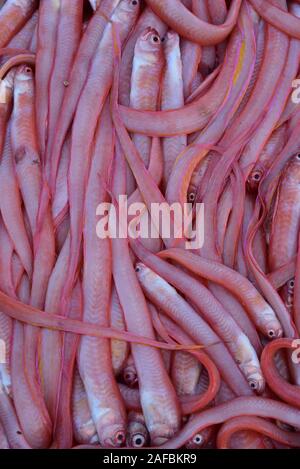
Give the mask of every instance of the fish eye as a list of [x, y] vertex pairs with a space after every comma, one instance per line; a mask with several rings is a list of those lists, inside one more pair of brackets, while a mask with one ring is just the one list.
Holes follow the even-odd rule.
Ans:
[[193, 192], [192, 192], [188, 194], [188, 202], [192, 203], [194, 202], [196, 198], [196, 194]]
[[259, 172], [255, 172], [253, 175], [253, 179], [256, 181], [259, 181], [261, 178], [261, 174]]
[[135, 6], [139, 3], [138, 2], [137, 0], [133, 0], [132, 3], [133, 6]]
[[135, 273], [136, 271], [137, 273], [141, 271], [141, 269], [138, 265], [135, 269]]
[[155, 43], [158, 43], [159, 41], [159, 37], [155, 35], [155, 36], [152, 37], [152, 41]]
[[193, 441], [194, 443], [198, 445], [202, 444], [203, 440], [203, 439], [202, 435], [198, 434], [194, 436]]
[[296, 156], [296, 158], [299, 162], [300, 160], [300, 153], [297, 153]]
[[25, 70], [24, 70], [26, 74], [31, 74], [32, 73], [32, 69], [31, 68], [27, 66], [26, 68], [25, 66]]
[[119, 443], [123, 443], [124, 439], [124, 436], [122, 432], [119, 432], [116, 437], [116, 439]]

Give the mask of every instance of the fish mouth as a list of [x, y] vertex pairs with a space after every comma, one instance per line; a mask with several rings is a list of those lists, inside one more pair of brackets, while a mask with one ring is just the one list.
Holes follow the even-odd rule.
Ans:
[[156, 446], [160, 446], [167, 442], [170, 438], [165, 436], [157, 436], [152, 439], [152, 442], [155, 447]]
[[138, 382], [138, 378], [136, 372], [132, 370], [126, 370], [124, 374], [124, 380], [127, 385], [131, 387], [133, 387]]
[[151, 443], [155, 446], [159, 446], [163, 445], [168, 442], [171, 438], [173, 438], [177, 430], [171, 423], [169, 424], [162, 422], [160, 423], [156, 422], [156, 423], [149, 426], [148, 429], [150, 435]]

